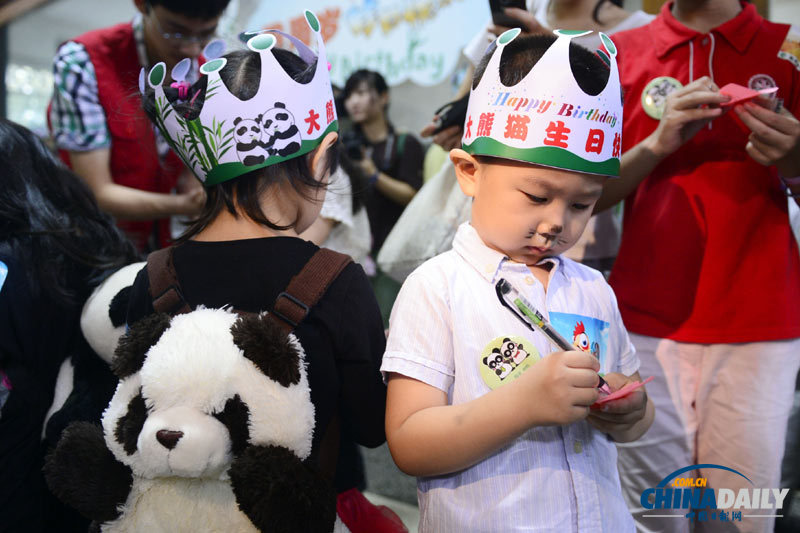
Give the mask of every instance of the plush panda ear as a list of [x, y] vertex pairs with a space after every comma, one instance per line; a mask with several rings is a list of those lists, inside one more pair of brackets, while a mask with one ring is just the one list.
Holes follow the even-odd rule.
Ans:
[[111, 363], [112, 370], [120, 380], [137, 372], [142, 368], [147, 351], [156, 344], [165, 330], [169, 327], [171, 319], [169, 315], [162, 313], [156, 313], [143, 318], [132, 325], [126, 334], [122, 336], [120, 340]]
[[279, 327], [264, 315], [245, 315], [238, 318], [231, 328], [234, 343], [244, 352], [244, 356], [251, 361], [268, 377], [286, 387], [300, 382], [300, 356], [295, 347], [290, 343], [289, 338]]
[[109, 318], [112, 324], [115, 328], [126, 324], [127, 312], [130, 296], [131, 286], [127, 286], [122, 289], [114, 296], [109, 305]]

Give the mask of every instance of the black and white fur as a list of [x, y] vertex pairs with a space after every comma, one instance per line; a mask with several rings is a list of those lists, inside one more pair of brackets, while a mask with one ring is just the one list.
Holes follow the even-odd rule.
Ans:
[[264, 142], [263, 146], [269, 151], [270, 156], [277, 155], [283, 157], [287, 156], [300, 150], [302, 141], [300, 133], [295, 123], [294, 117], [286, 108], [284, 103], [280, 102], [276, 102], [272, 108], [264, 112], [261, 118], [261, 122], [264, 134]]
[[132, 325], [120, 342], [111, 366], [121, 380], [102, 420], [103, 429], [87, 424], [70, 426], [46, 465], [47, 482], [59, 497], [99, 523], [103, 532], [141, 531], [163, 532], [228, 531], [234, 532], [347, 531], [336, 516], [335, 495], [329, 485], [303, 461], [310, 455], [314, 418], [302, 347], [293, 335], [286, 335], [264, 315], [240, 316], [226, 309], [200, 309], [172, 318], [163, 314], [153, 314]]
[[251, 166], [263, 163], [269, 155], [269, 151], [265, 146], [263, 140], [263, 131], [260, 123], [262, 116], [258, 115], [255, 119], [250, 119], [238, 117], [234, 120], [234, 138], [239, 159], [245, 166]]

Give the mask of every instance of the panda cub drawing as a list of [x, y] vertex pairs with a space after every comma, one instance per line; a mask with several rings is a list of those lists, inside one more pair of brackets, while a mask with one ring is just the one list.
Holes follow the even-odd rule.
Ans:
[[505, 337], [500, 348], [493, 348], [491, 355], [483, 358], [483, 363], [496, 373], [500, 380], [504, 379], [529, 356], [528, 352], [524, 350], [521, 343], [518, 344]]
[[244, 165], [251, 166], [263, 163], [268, 156], [269, 158], [269, 153], [262, 140], [263, 131], [260, 123], [261, 115], [253, 119], [249, 119], [238, 117], [234, 120], [234, 136], [236, 143], [236, 147], [239, 159]]
[[284, 157], [300, 150], [302, 141], [299, 131], [292, 115], [286, 108], [284, 103], [280, 102], [275, 102], [274, 107], [266, 111], [262, 116], [261, 123], [266, 142], [262, 143], [262, 147], [268, 150], [270, 156], [276, 155]]

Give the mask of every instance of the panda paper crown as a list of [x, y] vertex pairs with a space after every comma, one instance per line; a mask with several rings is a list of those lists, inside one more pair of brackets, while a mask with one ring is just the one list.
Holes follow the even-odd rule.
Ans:
[[[250, 50], [259, 53], [261, 60], [261, 72], [258, 91], [253, 98], [242, 100], [230, 93], [218, 74], [228, 61], [221, 56], [224, 47], [220, 41], [211, 42], [204, 53], [208, 61], [200, 67], [200, 73], [208, 77], [205, 99], [198, 117], [190, 121], [182, 116], [167, 99], [162, 85], [166, 76], [166, 65], [160, 62], [152, 68], [145, 80], [154, 91], [156, 125], [172, 148], [205, 186], [215, 185], [255, 170], [306, 154], [318, 146], [326, 134], [339, 129], [328, 70], [328, 62], [318, 19], [311, 11], [305, 10], [305, 18], [316, 39], [318, 51], [317, 55], [297, 38], [277, 30], [241, 34]], [[293, 43], [301, 59], [310, 65], [316, 60], [315, 76], [307, 83], [300, 83], [292, 79], [280, 65], [271, 51], [277, 40], [274, 34], [279, 34]], [[172, 71], [172, 77], [178, 82], [184, 81], [191, 62], [183, 59]], [[140, 87], [143, 91], [144, 80], [140, 78]]]
[[471, 154], [494, 156], [579, 172], [618, 177], [622, 126], [622, 105], [615, 45], [605, 34], [599, 33], [607, 53], [598, 49], [598, 53], [611, 69], [604, 91], [594, 97], [585, 93], [574, 78], [570, 67], [569, 48], [572, 39], [592, 32], [555, 30], [557, 38], [522, 81], [511, 87], [505, 86], [500, 79], [500, 61], [504, 47], [520, 34], [520, 29], [511, 29], [500, 36], [479, 84], [471, 91], [462, 141], [463, 149]]

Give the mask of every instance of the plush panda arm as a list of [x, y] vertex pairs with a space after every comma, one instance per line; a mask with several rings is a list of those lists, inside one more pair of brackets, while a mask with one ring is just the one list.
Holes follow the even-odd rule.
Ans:
[[101, 522], [114, 521], [119, 515], [118, 507], [126, 502], [132, 483], [132, 475], [129, 468], [116, 460], [106, 446], [102, 430], [99, 426], [86, 422], [74, 422], [67, 427], [54, 450], [46, 457], [44, 470], [47, 483], [53, 493], [61, 500], [88, 518]]
[[286, 448], [273, 446], [249, 446], [234, 461], [230, 469], [231, 482], [238, 505], [259, 530], [280, 533], [293, 533], [297, 531], [327, 533], [332, 531], [336, 515], [336, 496], [331, 486], [319, 475]]

